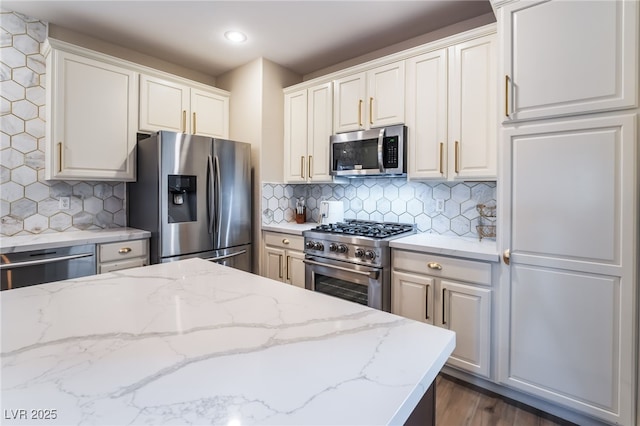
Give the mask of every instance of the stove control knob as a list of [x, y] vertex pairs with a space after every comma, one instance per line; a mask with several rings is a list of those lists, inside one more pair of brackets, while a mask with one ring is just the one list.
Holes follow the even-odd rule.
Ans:
[[341, 244], [337, 247], [337, 251], [340, 253], [347, 253], [348, 251], [348, 247], [346, 245], [342, 244]]
[[310, 241], [308, 241], [307, 243], [306, 241], [305, 247], [308, 249], [313, 249], [314, 247], [314, 242]]
[[329, 250], [332, 252], [334, 252], [339, 251], [339, 246], [337, 244], [333, 243], [332, 242], [329, 246]]
[[323, 244], [319, 242], [315, 242], [313, 246], [314, 249], [316, 250], [323, 251], [324, 249], [324, 248]]
[[364, 257], [365, 253], [363, 249], [359, 248], [355, 250], [355, 255], [357, 258], [361, 258]]
[[369, 260], [374, 260], [376, 257], [376, 253], [374, 251], [368, 250], [365, 254], [365, 258]]

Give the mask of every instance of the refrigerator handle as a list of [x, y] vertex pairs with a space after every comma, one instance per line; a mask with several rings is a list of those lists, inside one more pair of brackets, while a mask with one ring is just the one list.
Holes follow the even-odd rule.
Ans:
[[214, 173], [212, 157], [213, 156], [209, 155], [208, 160], [207, 176], [209, 181], [208, 183], [207, 202], [208, 220], [209, 218], [208, 230], [211, 235], [213, 232], [213, 228], [216, 208], [214, 200], [212, 196], [212, 191], [214, 191]]
[[214, 189], [214, 198], [215, 202], [214, 207], [214, 221], [216, 230], [218, 235], [220, 234], [219, 225], [220, 221], [219, 217], [220, 201], [220, 186], [221, 182], [220, 171], [220, 167], [219, 163], [218, 156], [215, 156], [214, 159], [215, 172]]

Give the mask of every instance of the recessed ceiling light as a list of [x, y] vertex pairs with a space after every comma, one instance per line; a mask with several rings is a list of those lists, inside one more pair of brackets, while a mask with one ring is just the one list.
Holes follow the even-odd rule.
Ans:
[[241, 32], [237, 31], [226, 31], [224, 35], [226, 39], [232, 42], [236, 43], [240, 43], [245, 42], [247, 38], [245, 34]]

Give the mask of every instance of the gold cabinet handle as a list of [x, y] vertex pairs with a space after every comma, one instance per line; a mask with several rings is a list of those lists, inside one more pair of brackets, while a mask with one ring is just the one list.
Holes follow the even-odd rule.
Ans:
[[507, 75], [505, 75], [505, 97], [504, 101], [505, 109], [505, 116], [509, 118], [509, 106], [508, 97], [509, 89], [510, 77]]
[[439, 146], [439, 170], [440, 174], [444, 174], [443, 165], [443, 159], [444, 143], [440, 143]]
[[309, 155], [308, 162], [308, 174], [310, 179], [311, 179], [313, 174], [312, 169], [312, 157], [313, 156]]
[[192, 119], [193, 125], [193, 129], [192, 134], [197, 134], [196, 121], [196, 112], [193, 112], [193, 121]]
[[182, 132], [185, 133], [186, 133], [186, 110], [183, 110], [182, 115]]
[[427, 264], [428, 268], [435, 270], [442, 270], [442, 266], [438, 263], [436, 262], [430, 262]]
[[304, 179], [305, 179], [305, 161], [304, 156], [301, 156], [301, 178]]
[[62, 154], [63, 149], [62, 142], [59, 142], [58, 145], [58, 172], [62, 172], [63, 162], [63, 157], [62, 159], [63, 152]]
[[362, 127], [363, 123], [362, 122], [362, 109], [363, 101], [361, 100], [359, 100], [358, 113], [358, 122], [360, 127]]
[[455, 163], [454, 161], [455, 173], [458, 174], [459, 172], [459, 165], [460, 149], [459, 145], [460, 145], [458, 141], [455, 141]]
[[369, 121], [372, 126], [373, 123], [373, 104], [374, 98], [372, 97], [370, 97], [369, 102], [369, 113], [370, 119]]
[[128, 247], [123, 247], [125, 248], [120, 248], [118, 251], [119, 254], [126, 254], [131, 252], [132, 250], [132, 249]]
[[286, 245], [290, 244], [290, 241], [289, 240], [285, 238], [285, 239], [282, 240], [282, 243]]
[[279, 278], [282, 279], [283, 277], [283, 256], [281, 255], [279, 255]]
[[503, 260], [506, 265], [509, 265], [510, 263], [510, 250], [508, 249], [503, 252]]

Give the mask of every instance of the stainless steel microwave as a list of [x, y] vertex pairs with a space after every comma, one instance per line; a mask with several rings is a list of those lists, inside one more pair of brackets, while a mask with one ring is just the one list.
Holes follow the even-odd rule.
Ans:
[[406, 140], [407, 128], [403, 125], [396, 125], [381, 128], [337, 134], [330, 137], [330, 149], [331, 175], [349, 177], [382, 176], [406, 176]]

